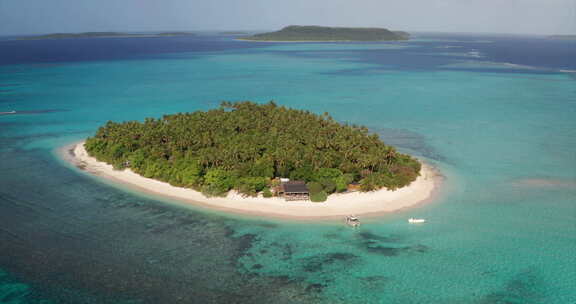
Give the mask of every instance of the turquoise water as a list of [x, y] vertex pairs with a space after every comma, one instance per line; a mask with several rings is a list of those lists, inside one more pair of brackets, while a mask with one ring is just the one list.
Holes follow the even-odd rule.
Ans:
[[[277, 303], [576, 303], [576, 86], [572, 74], [557, 71], [572, 68], [570, 58], [556, 59], [553, 66], [531, 62], [502, 62], [500, 45], [538, 43], [554, 52], [557, 42], [495, 39], [491, 42], [440, 37], [399, 44], [253, 44], [216, 37], [189, 44], [224, 45], [216, 50], [184, 50], [93, 60], [60, 60], [48, 63], [20, 62], [0, 66], [0, 111], [13, 109], [24, 114], [0, 116], [0, 269], [0, 303], [270, 303], [271, 297]], [[109, 120], [122, 121], [215, 107], [222, 100], [274, 101], [285, 106], [330, 113], [340, 121], [363, 124], [401, 150], [419, 156], [440, 169], [445, 181], [437, 199], [430, 204], [366, 221], [359, 230], [351, 230], [336, 222], [304, 223], [253, 218], [164, 203], [153, 197], [118, 189], [62, 164], [53, 150], [93, 134], [98, 126]], [[408, 217], [425, 217], [425, 225], [407, 225]], [[463, 49], [452, 55], [440, 47], [456, 45]], [[469, 57], [472, 50], [479, 51], [481, 58]], [[184, 43], [176, 39], [164, 43]]]

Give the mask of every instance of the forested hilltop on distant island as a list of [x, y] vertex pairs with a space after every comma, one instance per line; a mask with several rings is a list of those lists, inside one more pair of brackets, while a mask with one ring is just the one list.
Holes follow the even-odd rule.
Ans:
[[96, 159], [113, 165], [115, 169], [129, 168], [141, 175], [167, 182], [175, 186], [188, 187], [201, 191], [208, 196], [224, 195], [233, 188], [244, 194], [253, 196], [262, 190], [265, 196], [271, 196], [270, 189], [278, 176], [307, 182], [313, 196], [316, 191], [325, 200], [328, 193], [345, 191], [350, 183], [359, 183], [361, 191], [371, 191], [385, 187], [392, 190], [406, 186], [416, 179], [420, 172], [421, 164], [411, 156], [399, 153], [393, 147], [385, 145], [376, 134], [370, 134], [366, 127], [339, 123], [326, 113], [319, 115], [306, 111], [277, 106], [274, 102], [259, 104], [251, 102], [223, 102], [220, 107], [206, 112], [201, 111], [164, 115], [161, 119], [147, 118], [144, 122], [130, 121], [121, 123], [109, 122], [100, 128], [94, 136], [87, 139], [85, 145], [87, 152]]
[[43, 35], [31, 36], [25, 36], [17, 38], [23, 40], [32, 40], [55, 39], [64, 39], [87, 38], [121, 38], [154, 37], [182, 36], [192, 36], [196, 34], [188, 32], [175, 32], [153, 33], [148, 34], [140, 33], [133, 33], [111, 32], [84, 32], [82, 33], [56, 33]]
[[360, 28], [338, 27], [306, 26], [302, 26], [292, 25], [275, 32], [256, 34], [252, 36], [239, 38], [243, 40], [258, 41], [389, 41], [406, 40], [410, 37], [409, 33], [400, 31], [392, 31], [382, 28]]

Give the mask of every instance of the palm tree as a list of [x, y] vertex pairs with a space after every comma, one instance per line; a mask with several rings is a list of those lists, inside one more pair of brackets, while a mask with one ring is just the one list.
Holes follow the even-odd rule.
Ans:
[[387, 164], [387, 165], [389, 168], [392, 163], [392, 162], [396, 160], [397, 153], [394, 147], [389, 146], [385, 155], [385, 157]]

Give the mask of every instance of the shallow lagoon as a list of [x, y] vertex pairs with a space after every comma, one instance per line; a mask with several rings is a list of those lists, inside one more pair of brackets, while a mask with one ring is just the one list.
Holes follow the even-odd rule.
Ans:
[[[576, 252], [576, 176], [574, 152], [576, 145], [576, 94], [573, 75], [559, 71], [576, 69], [566, 50], [575, 48], [573, 41], [551, 41], [536, 37], [478, 37], [429, 35], [408, 43], [324, 44], [249, 43], [218, 36], [50, 41], [1, 41], [0, 110], [28, 111], [21, 114], [0, 116], [0, 264], [0, 302], [25, 303], [268, 303], [272, 297], [279, 303], [571, 303], [576, 297], [574, 263]], [[54, 149], [90, 135], [107, 120], [127, 120], [214, 107], [222, 100], [251, 100], [265, 102], [272, 99], [283, 105], [332, 114], [337, 120], [366, 125], [401, 150], [425, 158], [442, 169], [446, 182], [438, 200], [424, 206], [366, 221], [360, 230], [351, 230], [338, 223], [297, 223], [237, 216], [161, 202], [157, 199], [110, 186], [64, 165], [55, 155]], [[446, 55], [446, 46], [459, 46], [457, 53], [476, 51], [483, 57], [471, 64], [471, 58]], [[425, 225], [407, 225], [408, 217], [423, 217], [429, 220]]]

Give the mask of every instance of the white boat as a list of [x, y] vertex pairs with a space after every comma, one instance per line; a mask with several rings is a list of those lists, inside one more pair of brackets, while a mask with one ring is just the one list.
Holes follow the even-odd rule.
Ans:
[[360, 226], [360, 221], [356, 216], [352, 215], [346, 217], [346, 224], [350, 226], [355, 228]]
[[15, 111], [11, 111], [7, 112], [0, 112], [0, 114], [14, 114], [17, 112]]
[[423, 223], [427, 221], [425, 219], [413, 218], [409, 218], [408, 221], [410, 223]]

